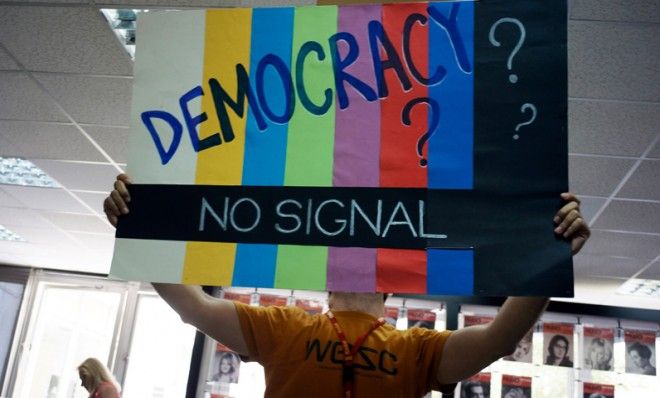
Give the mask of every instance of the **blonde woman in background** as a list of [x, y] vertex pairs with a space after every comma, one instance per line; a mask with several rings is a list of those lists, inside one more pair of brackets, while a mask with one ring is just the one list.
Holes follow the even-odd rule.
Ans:
[[95, 358], [89, 358], [84, 361], [78, 367], [79, 376], [83, 387], [90, 393], [89, 398], [120, 398], [120, 396], [117, 382], [114, 379], [105, 365]]

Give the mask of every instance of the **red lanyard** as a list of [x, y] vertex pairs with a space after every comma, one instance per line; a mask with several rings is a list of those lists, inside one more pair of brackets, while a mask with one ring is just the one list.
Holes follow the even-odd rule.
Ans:
[[343, 331], [334, 315], [331, 311], [327, 311], [326, 315], [330, 321], [343, 347], [344, 359], [342, 363], [342, 381], [345, 398], [351, 398], [352, 396], [354, 380], [354, 358], [363, 343], [370, 334], [384, 324], [386, 322], [382, 317], [376, 320], [368, 331], [357, 338], [351, 349], [350, 348]]

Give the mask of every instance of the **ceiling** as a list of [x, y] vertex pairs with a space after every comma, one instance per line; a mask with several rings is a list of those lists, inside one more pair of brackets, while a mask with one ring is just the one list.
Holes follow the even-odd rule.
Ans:
[[[262, 1], [179, 1], [157, 0], [131, 1], [22, 0], [0, 2], [0, 156], [26, 157], [53, 177], [63, 186], [62, 190], [0, 185], [0, 224], [21, 235], [28, 242], [0, 242], [0, 263], [107, 274], [113, 251], [113, 230], [102, 214], [102, 201], [116, 175], [125, 168], [132, 83], [132, 62], [98, 10], [102, 8], [181, 8], [221, 6], [248, 6], [293, 3], [280, 0]], [[569, 3], [569, 115], [570, 189], [582, 197], [582, 210], [593, 230], [593, 238], [575, 259], [576, 301], [657, 309], [659, 300], [613, 294], [615, 289], [629, 278], [660, 279], [660, 3], [656, 0], [575, 0]], [[294, 2], [303, 5], [310, 0]]]

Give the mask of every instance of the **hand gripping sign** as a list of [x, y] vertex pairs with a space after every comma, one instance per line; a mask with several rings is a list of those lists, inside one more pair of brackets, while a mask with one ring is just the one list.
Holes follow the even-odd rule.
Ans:
[[367, 292], [484, 295], [502, 294], [572, 296], [572, 267], [568, 245], [554, 238], [551, 219], [559, 206], [559, 193], [567, 189], [566, 84], [566, 6], [542, 1], [494, 1], [210, 10], [148, 13], [139, 18], [128, 171], [133, 177], [131, 213], [120, 221], [111, 274], [126, 279], [220, 285]]

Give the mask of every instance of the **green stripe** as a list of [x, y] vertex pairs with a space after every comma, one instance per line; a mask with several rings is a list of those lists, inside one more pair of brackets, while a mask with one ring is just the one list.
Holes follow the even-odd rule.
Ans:
[[[334, 101], [327, 113], [319, 116], [309, 113], [300, 101], [300, 93], [297, 91], [295, 111], [289, 123], [285, 177], [285, 186], [332, 186], [333, 145], [334, 141], [335, 109]], [[313, 103], [319, 105], [323, 103], [325, 90], [335, 87], [328, 38], [337, 32], [337, 6], [327, 7], [304, 7], [296, 9], [294, 20], [292, 74], [296, 77], [296, 57], [302, 45], [308, 41], [315, 41], [321, 45], [325, 53], [325, 60], [318, 61], [314, 52], [307, 56], [304, 68], [304, 88]]]
[[[300, 92], [296, 93], [295, 113], [289, 123], [285, 177], [285, 186], [332, 186], [335, 115], [334, 94], [333, 90], [333, 103], [326, 113], [319, 116], [309, 113], [300, 101]], [[328, 38], [337, 32], [337, 6], [324, 6], [322, 7], [306, 7], [296, 8], [294, 22], [292, 57], [292, 75], [296, 77], [296, 57], [303, 44], [308, 41], [315, 41], [321, 45], [325, 54], [324, 60], [319, 61], [315, 53], [310, 53], [304, 65], [304, 87], [311, 101], [318, 105], [323, 103], [325, 90], [334, 87], [334, 79]], [[278, 250], [275, 283], [275, 288], [325, 290], [328, 247], [280, 245]], [[306, 215], [306, 211], [301, 211], [301, 216]]]
[[309, 246], [280, 245], [277, 254], [277, 263], [276, 274], [274, 284], [274, 288], [293, 289], [316, 290], [326, 290], [326, 268], [328, 251], [327, 247]]

